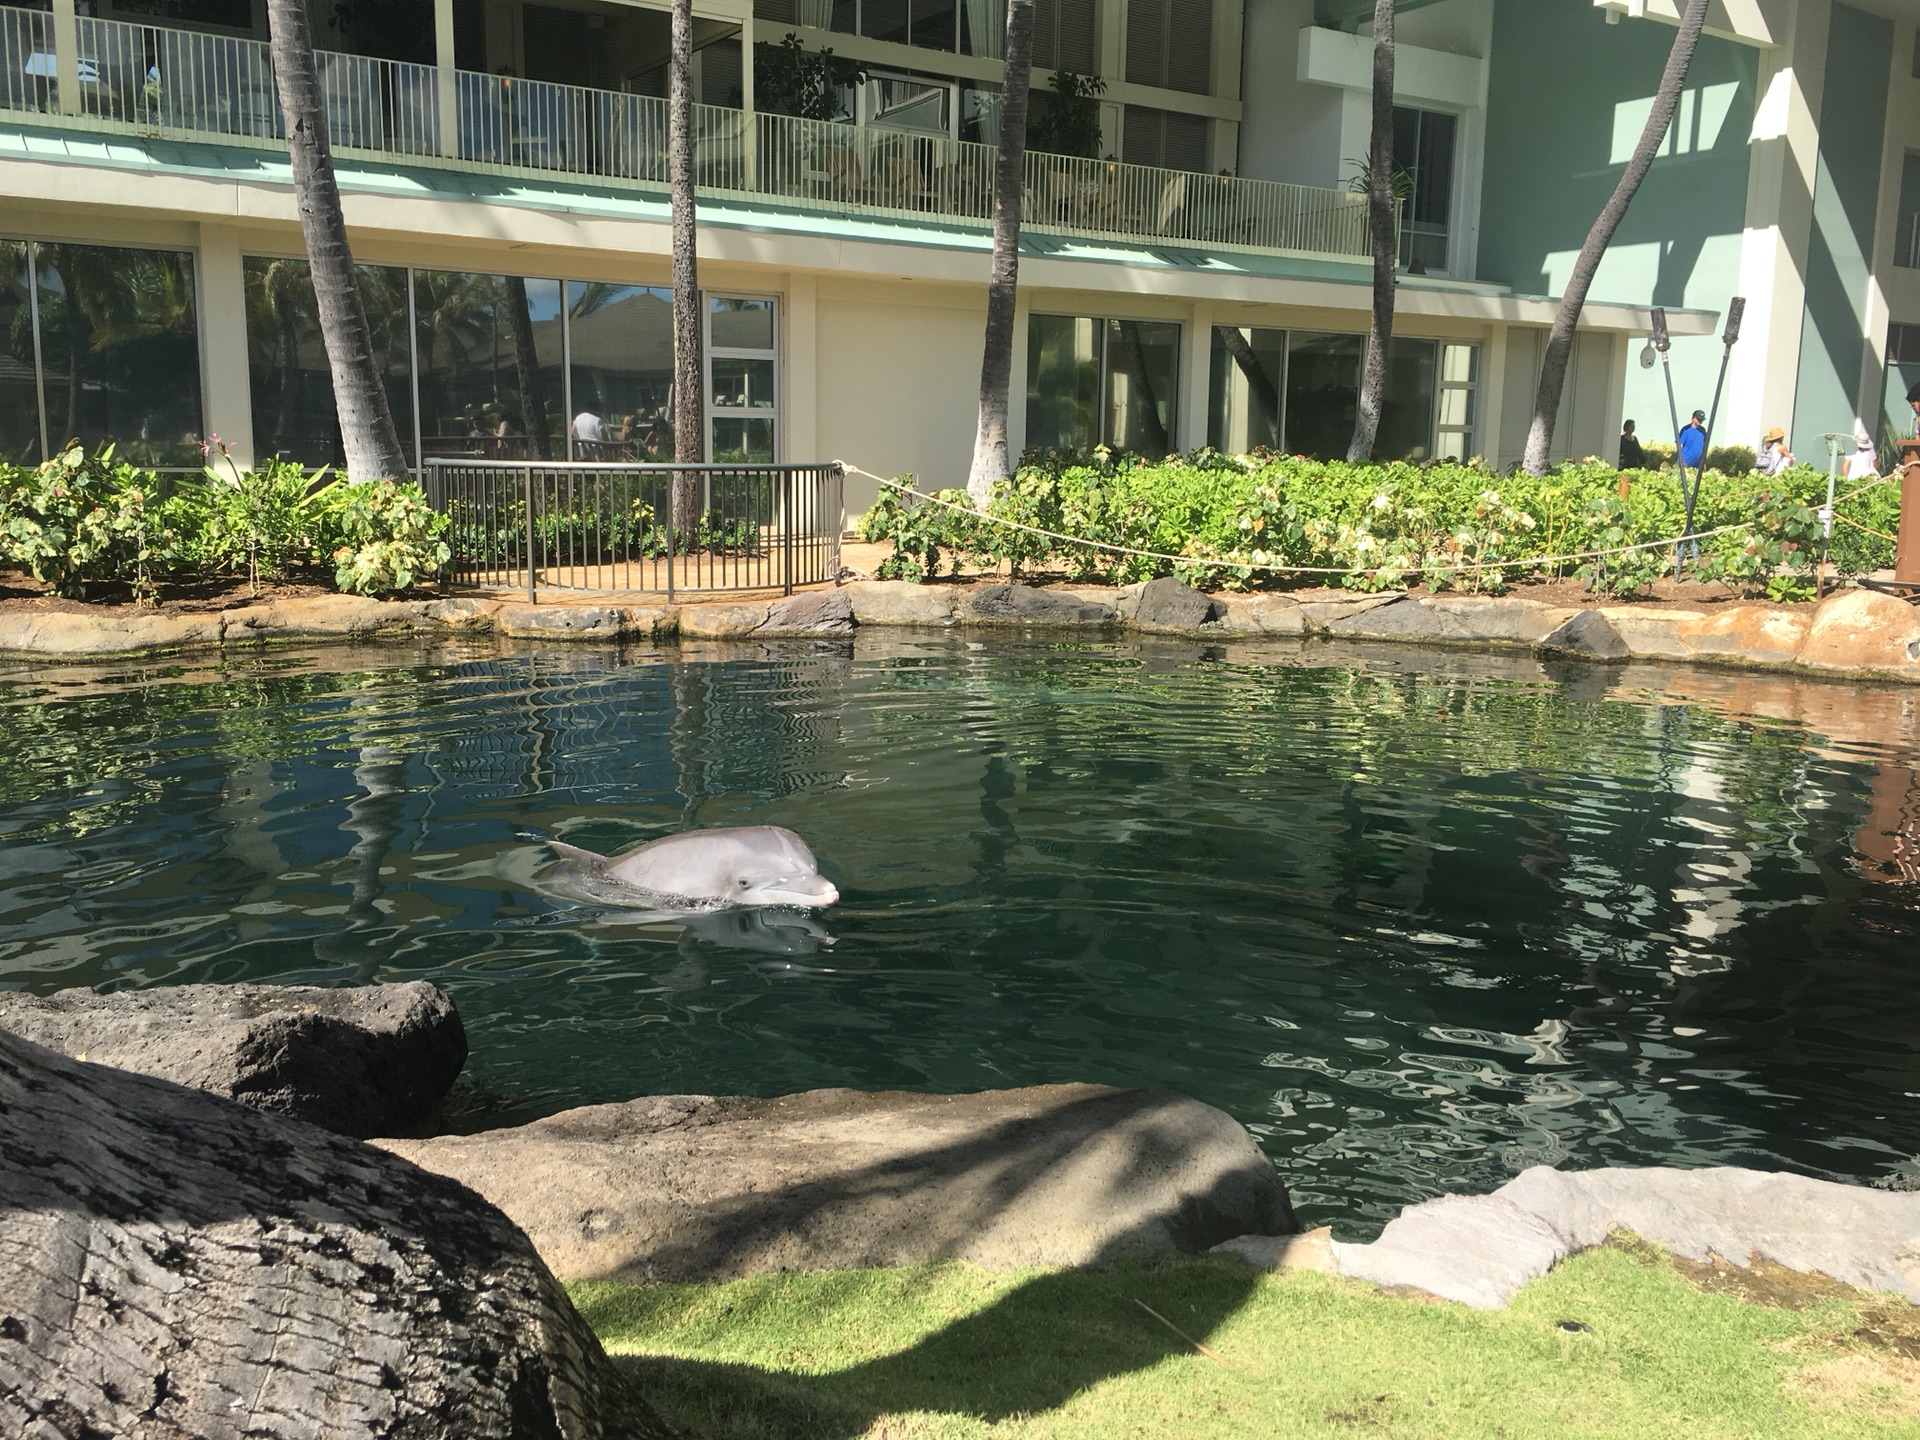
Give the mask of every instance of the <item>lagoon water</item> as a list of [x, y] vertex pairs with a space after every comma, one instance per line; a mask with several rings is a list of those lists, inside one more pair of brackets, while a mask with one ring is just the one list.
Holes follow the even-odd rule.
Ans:
[[[339, 649], [89, 671], [0, 673], [0, 986], [34, 990], [240, 980], [334, 984], [426, 977], [456, 996], [473, 1046], [455, 1120], [477, 1126], [651, 1092], [766, 1094], [825, 1086], [953, 1091], [1067, 1080], [1171, 1086], [1224, 1108], [1249, 1126], [1283, 1173], [1306, 1220], [1362, 1237], [1403, 1203], [1446, 1190], [1488, 1189], [1530, 1164], [1745, 1163], [1855, 1180], [1920, 1176], [1920, 767], [1907, 694], [1776, 680], [1704, 682], [1687, 694], [1653, 674], [1327, 646], [1270, 650], [863, 635], [855, 647], [652, 652], [494, 646]], [[781, 823], [808, 838], [844, 900], [823, 916], [733, 915], [687, 929], [596, 912], [539, 890], [547, 834], [608, 853], [689, 825]]]

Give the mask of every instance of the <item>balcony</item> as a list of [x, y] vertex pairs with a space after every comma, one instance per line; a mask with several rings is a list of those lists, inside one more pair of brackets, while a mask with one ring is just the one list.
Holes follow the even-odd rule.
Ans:
[[[660, 191], [668, 184], [667, 103], [647, 96], [324, 51], [317, 56], [333, 146], [343, 156], [523, 177], [566, 177], [608, 187]], [[55, 126], [274, 149], [285, 143], [267, 44], [253, 39], [82, 17], [68, 21], [69, 35], [51, 13], [0, 7], [0, 111]], [[695, 107], [697, 185], [707, 196], [790, 209], [932, 222], [975, 231], [990, 230], [995, 147], [924, 134], [700, 105]], [[1204, 250], [1246, 250], [1359, 260], [1369, 255], [1365, 197], [1347, 192], [1031, 152], [1024, 157], [1023, 226], [1039, 232]]]

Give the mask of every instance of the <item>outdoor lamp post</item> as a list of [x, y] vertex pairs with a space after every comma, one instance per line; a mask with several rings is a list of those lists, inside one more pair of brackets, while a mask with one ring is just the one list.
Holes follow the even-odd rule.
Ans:
[[[1723, 355], [1705, 431], [1700, 465], [1696, 465], [1693, 482], [1689, 490], [1684, 466], [1680, 467], [1685, 506], [1683, 538], [1692, 536], [1695, 512], [1702, 481], [1706, 449], [1710, 447], [1730, 360], [1731, 350], [1738, 340], [1745, 306], [1744, 297], [1735, 296], [1730, 299], [1723, 335]], [[1691, 542], [1692, 557], [1697, 561], [1699, 548], [1696, 542]]]

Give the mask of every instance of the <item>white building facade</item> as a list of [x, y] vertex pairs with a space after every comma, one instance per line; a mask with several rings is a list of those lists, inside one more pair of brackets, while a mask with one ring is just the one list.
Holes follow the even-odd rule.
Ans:
[[[1370, 4], [1355, 0], [1038, 0], [1036, 139], [1080, 154], [1029, 153], [1013, 412], [1015, 447], [1345, 451], [1371, 295], [1363, 202], [1349, 182], [1367, 148]], [[651, 457], [671, 435], [663, 9], [605, 0], [312, 0], [346, 216], [396, 415], [411, 455]], [[241, 461], [272, 452], [327, 463], [339, 449], [265, 47], [264, 0], [46, 0], [0, 4], [0, 454], [34, 461], [75, 437], [156, 464], [198, 465], [200, 440], [217, 433]], [[991, 0], [696, 0], [701, 267], [710, 458], [837, 459], [938, 487], [963, 482], [975, 426], [1003, 16]], [[1554, 453], [1611, 456], [1623, 415], [1655, 440], [1669, 429], [1660, 372], [1640, 367], [1653, 305], [1667, 309], [1681, 413], [1711, 401], [1727, 299], [1749, 300], [1715, 439], [1749, 444], [1780, 423], [1805, 459], [1855, 417], [1901, 424], [1920, 343], [1920, 0], [1718, 0], [1669, 141], [1601, 272], [1579, 334]], [[1671, 0], [1401, 0], [1395, 149], [1410, 178], [1383, 456], [1519, 458], [1542, 348], [1570, 262], [1637, 136], [1674, 31]], [[841, 66], [806, 99], [827, 49]]]

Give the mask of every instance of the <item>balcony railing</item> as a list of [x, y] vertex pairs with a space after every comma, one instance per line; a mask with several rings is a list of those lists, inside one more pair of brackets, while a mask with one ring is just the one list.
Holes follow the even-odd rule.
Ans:
[[[667, 185], [667, 105], [656, 98], [460, 71], [432, 67], [322, 51], [317, 58], [332, 142], [344, 154], [516, 173], [575, 176], [603, 183], [655, 189]], [[0, 109], [58, 116], [68, 125], [277, 147], [285, 141], [267, 45], [259, 41], [80, 17], [65, 86], [54, 16], [0, 6]], [[709, 195], [778, 200], [795, 208], [935, 220], [977, 230], [991, 224], [994, 147], [932, 135], [695, 106], [696, 181]], [[1029, 152], [1024, 161], [1023, 224], [1036, 230], [1201, 248], [1242, 248], [1360, 258], [1368, 254], [1365, 197], [1348, 192]]]

